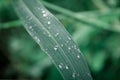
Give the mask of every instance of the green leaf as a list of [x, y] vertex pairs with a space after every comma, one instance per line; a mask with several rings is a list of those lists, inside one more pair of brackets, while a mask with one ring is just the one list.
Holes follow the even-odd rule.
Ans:
[[14, 0], [14, 6], [16, 11], [18, 15], [21, 19], [23, 22], [25, 27], [28, 32], [34, 39], [39, 45], [44, 52], [46, 52], [46, 54], [48, 54], [53, 61], [53, 62], [56, 66], [59, 71], [65, 80], [92, 80], [89, 70], [85, 61], [82, 54], [81, 53], [79, 49], [71, 38], [71, 37], [64, 27], [47, 9], [37, 0]]

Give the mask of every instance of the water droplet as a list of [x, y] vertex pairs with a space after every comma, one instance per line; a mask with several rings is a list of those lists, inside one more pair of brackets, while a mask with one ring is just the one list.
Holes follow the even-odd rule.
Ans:
[[75, 78], [75, 73], [74, 74], [73, 72], [72, 77]]
[[71, 40], [71, 39], [68, 35], [68, 39]]
[[74, 47], [72, 48], [77, 49], [77, 46], [75, 45], [72, 46]]
[[50, 20], [49, 22], [48, 20], [48, 24], [51, 24]]
[[36, 40], [39, 42], [40, 42], [40, 39]]
[[58, 67], [61, 68], [62, 68], [62, 65], [59, 64]]
[[80, 58], [80, 55], [77, 55], [77, 58]]
[[29, 29], [32, 29], [32, 26], [30, 26]]
[[68, 47], [69, 50], [72, 50], [70, 49], [72, 48]]
[[65, 45], [61, 44], [62, 47]]
[[55, 36], [56, 37], [60, 34], [58, 33], [56, 33]]
[[50, 33], [48, 36], [51, 37]]
[[47, 15], [48, 14], [43, 14], [43, 17], [46, 17]]
[[78, 52], [80, 52], [79, 48], [78, 50], [77, 48]]
[[54, 48], [55, 51], [58, 50], [58, 46], [59, 47], [57, 44]]
[[39, 44], [40, 40], [37, 36], [36, 37], [35, 35], [35, 39]]
[[[33, 27], [31, 26], [26, 27], [31, 31], [34, 31]], [[31, 34], [31, 33], [30, 32], [30, 34]]]
[[67, 66], [64, 67], [67, 69], [69, 69], [69, 67]]
[[42, 12], [43, 13], [45, 13], [44, 9]]
[[58, 48], [56, 47], [54, 47], [55, 52]]

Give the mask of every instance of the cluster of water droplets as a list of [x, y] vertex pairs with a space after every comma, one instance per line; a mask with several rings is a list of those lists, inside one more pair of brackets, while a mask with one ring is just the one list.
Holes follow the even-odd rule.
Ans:
[[79, 59], [80, 59], [80, 53], [81, 53], [79, 49], [79, 47], [78, 49], [76, 45], [72, 45], [71, 48], [76, 50], [78, 52], [76, 57]]
[[41, 10], [44, 18], [45, 16], [48, 20], [47, 23], [49, 26], [51, 24], [51, 20], [50, 22], [48, 15], [48, 11], [46, 11], [42, 9]]
[[[49, 19], [47, 11], [46, 11], [42, 9], [38, 8], [39, 9], [41, 10], [43, 15], [42, 14], [43, 17], [48, 19], [47, 22], [48, 25], [52, 24], [51, 23], [50, 19]], [[68, 70], [70, 68], [69, 65], [63, 65], [63, 63], [61, 63], [57, 66], [61, 69], [65, 69]], [[80, 51], [77, 47], [76, 45], [71, 45], [73, 46], [68, 46], [68, 51], [71, 51], [69, 50], [74, 49], [78, 51], [79, 53]], [[53, 47], [54, 51], [57, 51], [59, 47], [62, 47], [66, 44], [60, 44], [60, 46], [57, 45]], [[68, 43], [72, 40], [71, 37], [67, 36], [67, 42], [65, 43], [70, 44]], [[70, 75], [74, 78], [75, 78], [77, 74], [74, 72]], [[58, 37], [59, 36], [59, 32], [58, 31], [55, 35], [54, 33], [54, 37]], [[79, 60], [80, 58], [80, 54], [77, 54], [76, 56]], [[36, 37], [35, 38], [37, 42], [39, 42], [41, 41]], [[31, 18], [28, 18], [28, 20], [31, 20]], [[50, 33], [48, 36], [51, 37]], [[49, 29], [50, 29], [49, 25], [48, 28]], [[31, 27], [31, 29], [32, 29], [32, 28]], [[79, 75], [79, 74], [78, 73], [78, 75]]]
[[29, 27], [30, 21], [30, 20], [34, 19], [30, 16], [26, 16], [27, 24], [24, 25], [27, 26], [28, 29], [32, 31], [33, 31], [33, 27], [30, 25]]
[[61, 63], [57, 66], [61, 69], [64, 69], [68, 70], [69, 68], [69, 66], [67, 65], [63, 65], [63, 63]]

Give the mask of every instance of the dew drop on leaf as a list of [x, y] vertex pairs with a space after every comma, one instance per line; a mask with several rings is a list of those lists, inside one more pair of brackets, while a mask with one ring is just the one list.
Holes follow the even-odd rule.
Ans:
[[29, 29], [32, 29], [32, 26], [29, 26]]
[[56, 37], [60, 34], [58, 33], [56, 33], [55, 36]]
[[68, 39], [71, 40], [71, 39], [68, 35]]
[[62, 65], [58, 65], [60, 69], [61, 67], [62, 69]]
[[54, 47], [55, 52], [58, 48], [56, 47]]
[[80, 55], [77, 55], [78, 60], [80, 57]]
[[48, 36], [49, 37], [51, 37], [50, 33]]
[[67, 66], [64, 67], [67, 69], [69, 69], [69, 67]]
[[48, 20], [48, 24], [51, 24], [50, 20], [49, 22]]
[[35, 35], [35, 39], [39, 44], [40, 40], [37, 36], [36, 37]]
[[75, 78], [75, 73], [74, 74], [73, 72], [72, 77]]
[[62, 47], [65, 45], [61, 44], [61, 48]]
[[45, 13], [44, 9], [42, 12], [43, 13]]
[[68, 47], [69, 50], [72, 50], [70, 49], [72, 48]]
[[43, 17], [46, 17], [47, 15], [48, 14], [43, 14]]

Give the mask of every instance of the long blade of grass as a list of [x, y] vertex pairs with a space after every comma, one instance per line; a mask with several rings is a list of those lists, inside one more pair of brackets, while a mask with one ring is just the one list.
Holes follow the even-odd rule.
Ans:
[[44, 51], [51, 57], [54, 63], [61, 74], [65, 80], [92, 80], [89, 70], [85, 61], [82, 54], [81, 53], [79, 49], [71, 38], [71, 37], [64, 27], [47, 9], [37, 0], [14, 0], [14, 6], [16, 11], [23, 22], [25, 27], [28, 32], [40, 46], [42, 49]]

